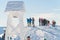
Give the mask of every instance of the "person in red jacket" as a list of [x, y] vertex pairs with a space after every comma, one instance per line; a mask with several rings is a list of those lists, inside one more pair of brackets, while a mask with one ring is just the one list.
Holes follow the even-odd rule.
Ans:
[[52, 26], [55, 27], [56, 23], [53, 19], [52, 24]]

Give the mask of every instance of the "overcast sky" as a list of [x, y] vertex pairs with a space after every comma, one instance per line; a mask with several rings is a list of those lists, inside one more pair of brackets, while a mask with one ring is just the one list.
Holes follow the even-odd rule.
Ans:
[[0, 0], [0, 26], [6, 26], [7, 24], [7, 17], [4, 11], [6, 7], [7, 2], [10, 1], [24, 1], [25, 5], [24, 3], [25, 7], [25, 11], [26, 10], [24, 17], [24, 20], [26, 23], [25, 18], [34, 16], [37, 21], [39, 16], [40, 17], [46, 18], [50, 20], [56, 20], [57, 24], [60, 24], [60, 17], [59, 19], [60, 15], [60, 0]]

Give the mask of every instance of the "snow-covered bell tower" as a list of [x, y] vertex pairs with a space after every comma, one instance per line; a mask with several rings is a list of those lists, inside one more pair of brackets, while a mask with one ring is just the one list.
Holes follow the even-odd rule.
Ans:
[[9, 1], [7, 4], [5, 11], [5, 12], [8, 16], [7, 23], [7, 27], [6, 31], [5, 40], [24, 40], [24, 29], [23, 18], [25, 11], [24, 6], [24, 2], [22, 1]]

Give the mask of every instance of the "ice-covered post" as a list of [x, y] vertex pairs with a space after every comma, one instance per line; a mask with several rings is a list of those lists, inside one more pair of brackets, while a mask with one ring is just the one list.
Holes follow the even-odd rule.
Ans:
[[[14, 40], [13, 38], [18, 38], [17, 37], [17, 35], [20, 39], [18, 40], [24, 40], [24, 27], [23, 20], [23, 16], [25, 12], [24, 6], [24, 2], [22, 1], [9, 1], [7, 4], [5, 12], [6, 13], [8, 17], [7, 22], [7, 27], [6, 31], [5, 40], [11, 40], [9, 39]], [[16, 39], [16, 40], [17, 40], [18, 39]]]

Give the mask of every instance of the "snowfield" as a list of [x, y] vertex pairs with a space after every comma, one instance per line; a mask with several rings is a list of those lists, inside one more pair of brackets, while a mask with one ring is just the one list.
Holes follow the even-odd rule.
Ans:
[[[26, 27], [26, 31], [27, 30], [25, 37], [26, 35], [25, 40], [26, 40], [26, 37], [29, 36], [30, 36], [31, 40], [45, 40], [43, 39], [50, 40], [60, 40], [60, 26], [52, 27], [51, 25], [49, 26], [42, 26], [30, 27]], [[3, 33], [0, 35], [0, 37], [2, 37]], [[15, 40], [16, 40], [16, 39], [15, 38]]]
[[50, 40], [60, 40], [60, 26], [52, 27], [51, 25], [49, 26], [39, 26], [33, 27], [29, 27], [28, 26], [29, 30], [26, 35], [27, 35], [31, 37], [31, 40], [45, 40], [43, 39]]

